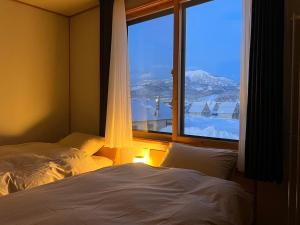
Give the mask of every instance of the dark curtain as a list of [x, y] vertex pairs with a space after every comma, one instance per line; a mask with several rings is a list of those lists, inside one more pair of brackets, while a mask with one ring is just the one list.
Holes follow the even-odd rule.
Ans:
[[112, 25], [113, 8], [114, 0], [100, 0], [100, 115], [99, 124], [100, 122], [99, 131], [99, 135], [104, 137], [105, 135], [106, 118], [107, 108], [108, 86], [109, 80], [110, 58], [111, 51]]
[[252, 11], [252, 23], [249, 74], [249, 87], [246, 136], [245, 163], [245, 173], [247, 177], [262, 181], [281, 182], [283, 171], [283, 156], [282, 151], [283, 133], [282, 131], [283, 115], [283, 48], [284, 38], [283, 33], [284, 13], [284, 0], [253, 0]]

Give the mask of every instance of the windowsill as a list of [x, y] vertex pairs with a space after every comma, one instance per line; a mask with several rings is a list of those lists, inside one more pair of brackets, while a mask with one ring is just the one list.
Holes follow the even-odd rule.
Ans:
[[164, 133], [160, 133], [150, 132], [140, 131], [134, 130], [133, 132], [133, 136], [140, 139], [144, 139], [156, 141], [165, 142], [171, 142], [172, 140], [172, 135], [170, 134]]
[[138, 131], [134, 130], [133, 133], [134, 138], [143, 139], [156, 142], [162, 142], [167, 143], [172, 142], [176, 142], [202, 147], [211, 148], [228, 149], [237, 151], [238, 149], [239, 141], [231, 140], [227, 140], [208, 138], [199, 137], [191, 136], [181, 136], [173, 137], [173, 139], [171, 134], [159, 133], [153, 133], [141, 131]]

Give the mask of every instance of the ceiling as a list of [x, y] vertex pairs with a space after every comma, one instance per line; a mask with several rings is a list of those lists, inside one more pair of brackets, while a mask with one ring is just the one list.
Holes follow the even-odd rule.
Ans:
[[80, 12], [96, 6], [100, 4], [98, 0], [19, 0], [17, 1], [21, 2], [34, 6], [41, 8], [67, 16], [71, 16]]
[[[71, 16], [99, 5], [99, 0], [16, 0], [16, 1], [24, 3], [54, 12], [65, 15], [66, 16]], [[150, 2], [154, 0], [125, 0], [126, 4], [126, 8], [129, 9], [142, 5], [142, 4]]]

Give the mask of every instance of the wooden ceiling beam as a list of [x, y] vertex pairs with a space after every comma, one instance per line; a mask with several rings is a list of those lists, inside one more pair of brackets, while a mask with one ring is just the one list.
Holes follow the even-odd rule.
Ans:
[[127, 21], [131, 21], [135, 19], [139, 18], [143, 16], [147, 16], [152, 14], [166, 10], [171, 9], [174, 7], [174, 1], [172, 0], [155, 0], [153, 1], [131, 9], [128, 9], [126, 12], [127, 17]]

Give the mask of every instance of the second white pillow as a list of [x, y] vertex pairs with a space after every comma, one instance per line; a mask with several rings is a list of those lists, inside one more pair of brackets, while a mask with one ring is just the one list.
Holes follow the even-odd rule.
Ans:
[[224, 179], [229, 179], [235, 167], [237, 159], [237, 153], [230, 150], [218, 149], [205, 148], [201, 147], [196, 147], [188, 145], [176, 143], [171, 143], [169, 148], [168, 153], [162, 165], [162, 166], [167, 167], [183, 168], [188, 169], [193, 169], [201, 172], [207, 175], [216, 177]]

